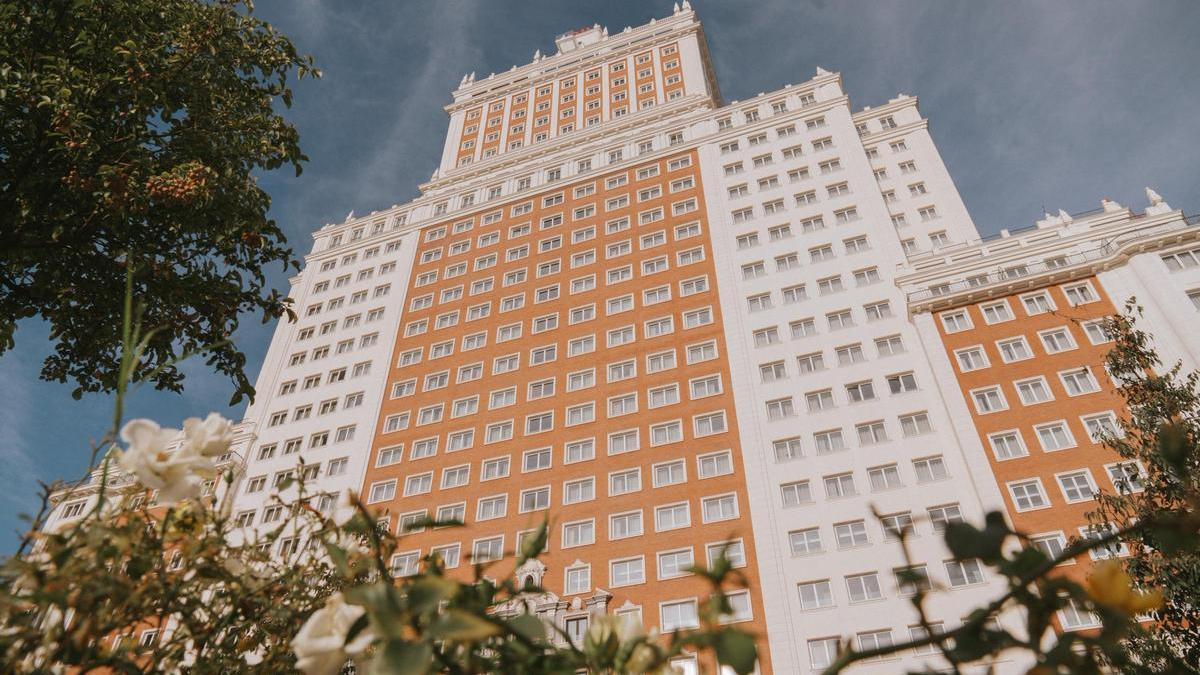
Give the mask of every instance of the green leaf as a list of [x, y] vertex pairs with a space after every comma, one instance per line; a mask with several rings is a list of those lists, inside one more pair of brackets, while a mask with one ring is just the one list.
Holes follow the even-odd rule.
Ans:
[[426, 576], [414, 582], [408, 589], [409, 610], [415, 614], [422, 614], [435, 611], [441, 602], [453, 596], [458, 587], [455, 582], [440, 576]]
[[732, 667], [740, 675], [744, 675], [753, 672], [757, 659], [757, 649], [754, 639], [748, 634], [737, 630], [727, 629], [716, 636], [714, 646], [719, 663]]
[[378, 652], [371, 665], [370, 675], [424, 675], [431, 670], [433, 653], [432, 649], [428, 644], [407, 642], [402, 640], [389, 640]]
[[450, 640], [464, 642], [472, 642], [482, 640], [500, 633], [502, 629], [498, 625], [480, 617], [461, 610], [451, 609], [438, 618], [429, 629], [429, 634], [436, 639]]
[[508, 628], [512, 633], [520, 635], [531, 641], [540, 641], [545, 639], [545, 624], [535, 616], [530, 614], [520, 614], [506, 622]]

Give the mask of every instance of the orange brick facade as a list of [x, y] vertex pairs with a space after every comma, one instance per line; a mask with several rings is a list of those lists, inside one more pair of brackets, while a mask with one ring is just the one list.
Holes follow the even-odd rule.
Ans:
[[[609, 609], [639, 606], [646, 628], [660, 626], [660, 603], [707, 597], [705, 582], [691, 575], [660, 575], [658, 554], [685, 551], [699, 564], [723, 542], [737, 541], [752, 594], [749, 630], [764, 633], [753, 540], [706, 218], [696, 153], [688, 152], [554, 188], [422, 230], [393, 366], [362, 495], [395, 529], [404, 514], [438, 515], [438, 507], [461, 504], [466, 527], [418, 532], [405, 537], [403, 549], [424, 554], [439, 546], [459, 544], [464, 568], [477, 541], [500, 536], [507, 557], [521, 536], [553, 513], [543, 586], [565, 598], [591, 596], [598, 588], [613, 593]], [[612, 563], [643, 559], [643, 581], [627, 585], [612, 576]], [[609, 517], [640, 512], [642, 535], [617, 536]], [[592, 521], [592, 543], [569, 546], [567, 526]], [[590, 583], [579, 591], [567, 587], [566, 570], [590, 565]], [[686, 504], [687, 516], [665, 529], [655, 509]], [[430, 406], [445, 406], [436, 423], [420, 424]], [[410, 477], [426, 475], [429, 486], [405, 492]], [[461, 468], [466, 478], [443, 483], [446, 470]], [[522, 491], [544, 488], [550, 496], [542, 502]], [[501, 516], [492, 506], [501, 494], [508, 500]], [[387, 483], [395, 480], [394, 498], [382, 499]], [[494, 575], [512, 572], [511, 562], [496, 565]], [[488, 463], [506, 457], [507, 472]], [[591, 496], [567, 504], [568, 494]]]
[[[992, 470], [1015, 528], [1054, 550], [1050, 538], [1063, 542], [1082, 536], [1087, 513], [1096, 507], [1090, 490], [1114, 491], [1115, 485], [1111, 472], [1120, 458], [1097, 441], [1097, 425], [1114, 423], [1124, 406], [1104, 368], [1103, 360], [1110, 345], [1097, 322], [1117, 312], [1097, 278], [1088, 278], [992, 299], [937, 313], [938, 329]], [[1086, 575], [1088, 565], [1078, 565], [1063, 572], [1079, 579]], [[1004, 402], [992, 407], [988, 402], [997, 387]], [[1084, 489], [1084, 479], [1090, 480], [1090, 489]], [[1006, 305], [1008, 318], [1000, 318]]]

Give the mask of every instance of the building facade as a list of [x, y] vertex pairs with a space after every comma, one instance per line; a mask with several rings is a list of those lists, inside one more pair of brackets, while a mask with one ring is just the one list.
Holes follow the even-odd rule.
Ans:
[[[1097, 492], [1139, 491], [1144, 468], [1103, 447], [1103, 438], [1118, 432], [1125, 406], [1103, 364], [1111, 340], [1103, 323], [1132, 300], [1143, 308], [1142, 329], [1149, 329], [1164, 364], [1181, 363], [1187, 372], [1197, 369], [1195, 332], [1200, 298], [1198, 219], [1187, 219], [1148, 188], [1149, 207], [1141, 215], [1106, 199], [1097, 211], [1076, 215], [1047, 216], [1031, 228], [910, 257], [898, 283], [906, 290], [912, 317], [935, 372], [938, 392], [975, 431], [968, 455], [985, 464], [1001, 493], [1010, 522], [1050, 556], [1060, 555], [1070, 540], [1099, 535], [1086, 519]], [[1124, 547], [1098, 550], [1063, 565], [1061, 572], [1082, 581], [1092, 561], [1126, 554]], [[1097, 617], [1072, 605], [1058, 616], [1061, 630], [1084, 630], [1100, 626]]]
[[[938, 532], [947, 524], [1001, 510], [1051, 552], [1081, 532], [1092, 491], [1137, 483], [1135, 474], [1091, 440], [1119, 418], [1121, 405], [1100, 367], [1105, 343], [1097, 322], [1137, 295], [1166, 360], [1200, 365], [1200, 252], [1195, 225], [1154, 196], [1143, 215], [1110, 203], [1094, 214], [1048, 218], [1030, 230], [981, 241], [912, 96], [898, 95], [883, 106], [853, 111], [838, 74], [819, 69], [811, 79], [741, 102], [722, 101], [700, 22], [686, 1], [669, 16], [613, 35], [596, 25], [558, 37], [556, 53], [486, 78], [464, 77], [447, 108], [449, 120], [441, 162], [415, 201], [321, 228], [290, 290], [300, 317], [277, 328], [239, 435], [241, 477], [228, 500], [248, 534], [281, 518], [275, 486], [301, 472], [323, 510], [352, 489], [405, 544], [392, 562], [397, 575], [414, 572], [430, 552], [467, 575], [472, 561], [492, 562], [491, 573], [531, 578], [547, 590], [538, 613], [578, 636], [596, 613], [618, 613], [664, 633], [694, 625], [708, 587], [685, 569], [724, 552], [744, 573], [747, 585], [727, 588], [738, 622], [762, 637], [762, 672], [819, 673], [847, 639], [866, 649], [923, 635], [897, 574], [908, 565], [896, 540], [908, 531], [913, 564], [939, 589], [926, 606], [935, 626], [951, 627], [1000, 589], [980, 564], [951, 562]], [[548, 517], [551, 537], [539, 564], [513, 569], [514, 550]], [[925, 651], [857, 667], [886, 674], [938, 662]], [[463, 528], [423, 528], [427, 518], [462, 521]], [[1083, 613], [1063, 618], [1064, 630], [1090, 627]], [[1010, 660], [994, 664], [999, 672], [1022, 672], [1027, 665]]]

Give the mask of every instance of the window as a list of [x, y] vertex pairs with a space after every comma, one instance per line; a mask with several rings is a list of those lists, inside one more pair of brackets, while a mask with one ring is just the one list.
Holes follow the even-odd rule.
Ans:
[[847, 590], [851, 602], [855, 603], [881, 599], [882, 595], [877, 573], [872, 572], [864, 574], [855, 575], [846, 577]]
[[1099, 298], [1089, 282], [1084, 282], [1075, 284], [1062, 286], [1062, 290], [1070, 305], [1077, 306], [1098, 301]]
[[1053, 311], [1055, 307], [1048, 293], [1044, 291], [1027, 295], [1022, 297], [1021, 300], [1027, 314], [1031, 316]]
[[675, 578], [689, 574], [688, 569], [694, 565], [694, 560], [692, 548], [658, 553], [658, 579], [664, 579]]
[[711, 497], [702, 499], [702, 505], [703, 519], [705, 523], [717, 522], [727, 520], [735, 519], [738, 514], [738, 507], [737, 500], [735, 495], [722, 495], [724, 496]]
[[947, 525], [951, 523], [963, 522], [960, 508], [958, 504], [950, 504], [934, 507], [930, 507], [927, 511], [931, 524], [936, 532], [940, 532], [944, 531]]
[[919, 483], [925, 483], [947, 479], [948, 475], [942, 456], [932, 456], [934, 457], [921, 458], [913, 460], [913, 464], [917, 477]]
[[856, 429], [860, 445], [871, 445], [884, 442], [888, 440], [885, 426], [882, 421], [875, 421], [856, 425]]
[[1067, 503], [1078, 503], [1092, 500], [1097, 491], [1092, 480], [1091, 473], [1085, 469], [1064, 474], [1060, 474], [1056, 477]]
[[595, 498], [595, 482], [593, 478], [587, 478], [578, 480], [570, 481], [564, 484], [563, 504], [572, 504], [591, 500]]
[[910, 512], [904, 512], [902, 513], [892, 514], [881, 517], [880, 521], [884, 532], [884, 540], [891, 541], [899, 540], [902, 534], [911, 535], [915, 530], [913, 520]]
[[657, 507], [655, 510], [655, 519], [656, 531], [661, 531], [684, 528], [690, 526], [690, 515], [688, 505], [686, 502], [682, 503]]
[[1009, 483], [1008, 488], [1018, 511], [1026, 511], [1048, 507], [1050, 505], [1044, 493], [1040, 480], [1034, 479], [1020, 482]]
[[797, 506], [802, 504], [811, 503], [813, 500], [811, 487], [809, 481], [797, 481], [780, 485], [781, 492], [782, 504], [785, 507]]
[[875, 344], [878, 352], [881, 357], [905, 353], [905, 349], [901, 335], [891, 335], [875, 339]]
[[1098, 320], [1094, 321], [1088, 322], [1082, 324], [1091, 344], [1096, 345], [1111, 342], [1112, 338], [1107, 329], [1104, 320]]
[[945, 561], [945, 567], [951, 587], [960, 587], [984, 582], [984, 574], [982, 566], [976, 558], [963, 561]]
[[1060, 373], [1059, 376], [1068, 395], [1075, 396], [1091, 393], [1099, 391], [1099, 386], [1096, 380], [1087, 368]]
[[820, 536], [819, 528], [814, 527], [801, 530], [793, 531], [789, 533], [789, 543], [792, 555], [797, 556], [810, 555], [823, 552], [823, 548]]
[[825, 454], [845, 449], [845, 443], [841, 429], [837, 429], [814, 433], [814, 444], [818, 454]]
[[609, 476], [609, 486], [608, 491], [610, 496], [615, 496], [635, 492], [641, 490], [641, 474], [640, 469], [630, 469], [611, 473]]
[[694, 419], [694, 436], [699, 437], [717, 434], [725, 432], [727, 429], [725, 413], [723, 411], [697, 416]]
[[989, 440], [991, 446], [994, 454], [998, 460], [1004, 460], [1027, 456], [1028, 452], [1023, 443], [1019, 433], [1015, 430], [994, 433], [990, 435]]
[[1121, 436], [1122, 432], [1117, 423], [1116, 416], [1111, 412], [1097, 414], [1081, 417], [1090, 439], [1094, 443], [1100, 443], [1109, 438], [1116, 438]]
[[809, 392], [805, 394], [807, 410], [810, 412], [818, 412], [824, 410], [832, 409], [834, 405], [831, 389], [825, 389], [823, 390]]
[[794, 437], [772, 441], [773, 448], [776, 461], [781, 462], [788, 461], [802, 457], [801, 441], [799, 437]]
[[1075, 343], [1069, 332], [1066, 328], [1060, 328], [1058, 329], [1050, 330], [1039, 333], [1040, 338], [1047, 352], [1052, 354], [1070, 350], [1075, 348]]
[[[829, 580], [821, 580], [817, 581], [803, 582], [798, 585], [801, 609], [806, 611], [824, 608], [833, 607], [834, 605], [831, 587]], [[833, 648], [836, 650], [836, 643]], [[832, 641], [837, 642], [836, 638]]]
[[981, 346], [974, 346], [955, 351], [955, 358], [961, 371], [965, 373], [985, 368], [990, 365], [987, 359], [985, 352]]
[[[1098, 560], [1124, 556], [1130, 554], [1126, 545], [1123, 541], [1111, 541], [1106, 544], [1090, 550], [1088, 555], [1094, 560]], [[1115, 528], [1110, 524], [1108, 525], [1092, 525], [1079, 528], [1080, 539], [1093, 540], [1109, 536], [1115, 533]]]
[[951, 312], [947, 312], [940, 315], [943, 326], [947, 333], [955, 333], [970, 329], [972, 326], [969, 318], [965, 310]]
[[660, 627], [663, 632], [670, 632], [681, 629], [695, 628], [699, 626], [699, 621], [696, 600], [686, 600], [684, 601], [668, 602], [660, 604]]
[[794, 407], [791, 397], [784, 398], [768, 401], [766, 403], [767, 416], [768, 420], [780, 420], [794, 415]]
[[1077, 599], [1068, 597], [1064, 599], [1064, 607], [1058, 611], [1058, 615], [1065, 631], [1079, 630], [1098, 627], [1102, 625], [1099, 617], [1085, 607]]
[[824, 477], [823, 481], [827, 498], [833, 499], [853, 496], [857, 493], [854, 484], [853, 475], [850, 473], [843, 473]]
[[1010, 363], [1031, 358], [1032, 354], [1024, 337], [1016, 337], [997, 342], [1002, 359], [1006, 363]]
[[855, 403], [869, 401], [875, 399], [875, 394], [872, 381], [866, 381], [853, 383], [846, 385], [847, 396], [850, 402]]
[[521, 513], [540, 510], [548, 509], [550, 504], [550, 487], [541, 487], [522, 491], [520, 495], [520, 502], [519, 509]]
[[653, 467], [653, 483], [655, 488], [658, 488], [681, 483], [686, 482], [686, 466], [683, 460], [676, 460], [674, 461], [658, 464]]
[[595, 444], [593, 439], [587, 439], [585, 440], [569, 442], [564, 446], [564, 463], [574, 463], [594, 459], [595, 455]]
[[1144, 478], [1145, 472], [1137, 462], [1129, 461], [1106, 465], [1105, 469], [1116, 490], [1119, 494], [1127, 494], [1145, 490]]
[[394, 479], [386, 482], [372, 484], [368, 497], [368, 503], [376, 503], [391, 500], [395, 498], [397, 483]]
[[986, 324], [990, 325], [1012, 320], [1013, 316], [1007, 301], [1002, 301], [980, 306]]
[[630, 559], [610, 561], [610, 586], [618, 587], [641, 583], [645, 581], [645, 562], [643, 556]]
[[594, 520], [583, 521], [564, 523], [563, 528], [563, 547], [567, 548], [588, 545], [595, 543], [595, 527]]
[[1035, 430], [1044, 451], [1049, 452], [1074, 447], [1076, 444], [1072, 434], [1064, 421], [1059, 421], [1036, 426]]
[[868, 476], [872, 491], [881, 491], [895, 489], [902, 487], [897, 466], [893, 464], [883, 466], [868, 468]]
[[642, 514], [641, 510], [627, 513], [611, 515], [609, 519], [609, 538], [615, 540], [635, 536], [640, 536], [643, 532]]
[[1007, 405], [999, 386], [993, 386], [987, 388], [975, 390], [971, 392], [972, 399], [979, 414], [986, 414], [1006, 409]]
[[832, 665], [836, 660], [840, 653], [841, 637], [831, 637], [808, 640], [810, 666], [813, 670], [820, 671]]
[[506, 515], [507, 509], [507, 495], [499, 495], [479, 499], [477, 506], [477, 520], [487, 520], [500, 518]]
[[1034, 536], [1030, 537], [1032, 545], [1051, 559], [1056, 559], [1065, 551], [1067, 544], [1065, 537], [1061, 532]]
[[1026, 380], [1014, 382], [1019, 396], [1024, 405], [1032, 405], [1048, 401], [1053, 398], [1049, 390], [1046, 380], [1042, 377], [1039, 377]]
[[484, 563], [499, 560], [503, 555], [503, 536], [498, 536], [485, 539], [475, 540], [472, 551], [472, 561], [476, 563]]

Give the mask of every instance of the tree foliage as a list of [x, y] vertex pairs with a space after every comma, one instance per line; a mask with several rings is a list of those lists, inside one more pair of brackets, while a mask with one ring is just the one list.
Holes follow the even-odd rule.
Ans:
[[[0, 564], [0, 673], [58, 672], [65, 668], [125, 673], [173, 672], [214, 673], [303, 671], [309, 675], [335, 675], [351, 660], [373, 673], [513, 673], [573, 675], [581, 670], [597, 673], [671, 673], [670, 659], [684, 652], [707, 652], [740, 675], [752, 672], [758, 659], [754, 637], [721, 621], [734, 612], [722, 589], [746, 582], [722, 554], [709, 567], [690, 570], [711, 582], [712, 592], [701, 608], [699, 629], [677, 631], [666, 641], [615, 615], [595, 616], [581, 641], [527, 610], [545, 600], [544, 591], [480, 561], [465, 575], [449, 572], [438, 554], [426, 555], [417, 574], [394, 576], [390, 562], [406, 536], [377, 527], [377, 516], [352, 497], [339, 505], [307, 492], [303, 459], [291, 479], [273, 485], [272, 504], [283, 516], [254, 530], [242, 525], [229, 513], [238, 460], [231, 450], [233, 427], [217, 415], [185, 421], [182, 431], [162, 428], [149, 420], [121, 421], [126, 386], [154, 333], [142, 333], [130, 289], [126, 295], [113, 426], [92, 451], [105, 457], [87, 481], [48, 490], [45, 498], [89, 504], [81, 517], [46, 528], [45, 509], [36, 518], [17, 555]], [[513, 554], [519, 566], [544, 550], [549, 527], [545, 524]], [[224, 498], [204, 494], [200, 485], [223, 464]], [[456, 527], [461, 523], [431, 521], [418, 526]]]
[[134, 286], [146, 309], [146, 324], [163, 327], [149, 344], [135, 377], [148, 377], [161, 389], [180, 390], [182, 375], [173, 363], [179, 355], [209, 346], [208, 364], [234, 381], [234, 402], [254, 391], [244, 372], [245, 356], [228, 341], [243, 312], [258, 312], [265, 321], [289, 312], [288, 300], [269, 287], [263, 271], [273, 264], [297, 265], [280, 229], [267, 215], [271, 199], [257, 184], [255, 173], [291, 166], [298, 174], [303, 160], [296, 129], [277, 112], [277, 104], [291, 106], [291, 78], [319, 75], [310, 57], [299, 54], [290, 40], [253, 15], [248, 0], [0, 0], [0, 354], [14, 347], [17, 323], [37, 316], [49, 322], [54, 348], [41, 369], [43, 379], [75, 383], [74, 394], [115, 389], [117, 382], [123, 283], [127, 269], [135, 269]]
[[1096, 526], [1126, 528], [1149, 519], [1168, 521], [1157, 527], [1139, 529], [1133, 540], [1124, 567], [1137, 586], [1163, 589], [1166, 603], [1157, 616], [1159, 624], [1151, 634], [1131, 640], [1131, 648], [1144, 663], [1161, 664], [1175, 657], [1200, 665], [1200, 552], [1195, 545], [1195, 534], [1200, 528], [1200, 504], [1195, 500], [1200, 488], [1200, 373], [1184, 372], [1180, 363], [1165, 368], [1153, 345], [1152, 336], [1135, 325], [1141, 309], [1132, 302], [1107, 325], [1114, 342], [1105, 363], [1128, 407], [1119, 433], [1105, 435], [1104, 444], [1132, 464], [1123, 490], [1102, 493], [1097, 510], [1089, 515]]

